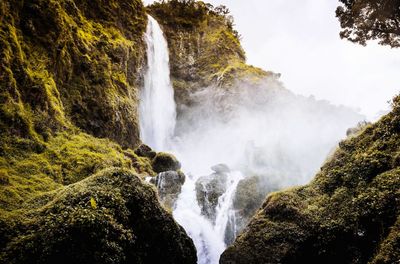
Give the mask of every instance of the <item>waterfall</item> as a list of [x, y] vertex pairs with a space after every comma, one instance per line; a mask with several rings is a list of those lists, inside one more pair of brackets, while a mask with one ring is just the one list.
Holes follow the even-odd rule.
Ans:
[[176, 118], [176, 108], [174, 100], [174, 93], [170, 78], [168, 44], [159, 25], [155, 19], [148, 15], [148, 23], [145, 38], [147, 46], [147, 57], [148, 67], [145, 76], [144, 87], [140, 93], [139, 121], [140, 129], [140, 134], [142, 141], [158, 151], [165, 150], [168, 144], [168, 141], [172, 138], [175, 126]]
[[[155, 19], [149, 16], [145, 39], [147, 46], [147, 59], [148, 65], [145, 77], [144, 86], [140, 93], [139, 119], [140, 130], [140, 134], [142, 141], [158, 151], [170, 151], [180, 158], [179, 148], [171, 144], [173, 136], [176, 120], [176, 106], [174, 100], [174, 94], [170, 79], [169, 62], [169, 55], [167, 42], [159, 25]], [[190, 237], [192, 238], [197, 249], [198, 263], [203, 264], [215, 264], [219, 262], [219, 258], [226, 246], [224, 242], [224, 238], [228, 223], [232, 222], [232, 212], [230, 208], [232, 205], [232, 198], [238, 182], [242, 177], [240, 173], [233, 173], [229, 173], [226, 189], [226, 193], [220, 197], [217, 207], [217, 221], [214, 222], [202, 215], [196, 198], [195, 183], [201, 174], [190, 176], [189, 173], [178, 199], [173, 214], [177, 222], [184, 227]], [[183, 170], [188, 167], [197, 162], [196, 160], [186, 160], [183, 163]], [[163, 184], [159, 176], [158, 187]]]

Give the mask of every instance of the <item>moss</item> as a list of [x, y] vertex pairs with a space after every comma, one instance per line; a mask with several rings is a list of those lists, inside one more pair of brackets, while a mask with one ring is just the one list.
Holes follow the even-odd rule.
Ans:
[[339, 148], [323, 166], [312, 182], [306, 186], [272, 194], [267, 199], [253, 218], [243, 234], [238, 237], [233, 245], [224, 252], [221, 258], [221, 263], [304, 263], [308, 262], [323, 263], [395, 263], [399, 261], [399, 256], [394, 248], [398, 247], [398, 221], [400, 205], [400, 170], [397, 154], [400, 147], [400, 109], [397, 96], [394, 100], [392, 112], [380, 119], [377, 123], [366, 125], [354, 135], [339, 144]]
[[[0, 123], [3, 128], [24, 137], [45, 141], [52, 133], [76, 126], [95, 136], [111, 138], [125, 147], [133, 147], [139, 143], [138, 123], [136, 118], [137, 108], [137, 88], [141, 83], [140, 68], [144, 61], [144, 45], [142, 37], [146, 24], [146, 14], [141, 1], [113, 1], [109, 3], [101, 2], [69, 1], [36, 0], [17, 4], [11, 1], [5, 1], [1, 6], [3, 16], [0, 30], [1, 52], [2, 56], [0, 63], [1, 70], [2, 106], [0, 113]], [[99, 13], [92, 13], [95, 8]]]
[[0, 259], [6, 263], [159, 263], [196, 263], [196, 253], [193, 243], [182, 228], [177, 225], [170, 214], [165, 211], [157, 201], [156, 193], [152, 187], [142, 182], [136, 175], [129, 171], [118, 169], [107, 169], [76, 184], [61, 188], [47, 195], [36, 198], [30, 203], [40, 205], [33, 210], [31, 205], [20, 210], [14, 226], [10, 220], [7, 225], [0, 221], [0, 229], [3, 238], [8, 242], [0, 254]]
[[8, 185], [10, 183], [8, 171], [6, 169], [2, 168], [1, 170], [0, 168], [0, 185]]
[[158, 173], [168, 171], [175, 171], [180, 170], [181, 166], [180, 162], [176, 159], [176, 157], [168, 153], [160, 152], [159, 153], [158, 152], [154, 158], [153, 157], [152, 164], [153, 170]]

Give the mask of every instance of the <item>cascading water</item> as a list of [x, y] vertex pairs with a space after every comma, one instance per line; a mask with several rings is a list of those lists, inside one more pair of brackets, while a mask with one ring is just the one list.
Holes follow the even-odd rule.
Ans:
[[[140, 133], [142, 141], [158, 151], [171, 151], [179, 157], [179, 150], [171, 143], [173, 140], [173, 134], [176, 121], [176, 106], [174, 100], [174, 95], [170, 80], [169, 61], [169, 55], [167, 43], [162, 31], [159, 25], [155, 19], [149, 16], [146, 36], [148, 69], [145, 75], [145, 84], [140, 95], [140, 108], [139, 112], [140, 120]], [[195, 183], [200, 175], [188, 175], [184, 185], [177, 201], [173, 214], [175, 218], [185, 229], [193, 240], [197, 249], [198, 263], [203, 264], [211, 264], [218, 263], [220, 255], [225, 248], [224, 237], [225, 231], [232, 214], [230, 207], [232, 203], [232, 197], [238, 182], [242, 177], [240, 173], [233, 173], [228, 173], [227, 190], [225, 194], [218, 200], [216, 220], [214, 223], [202, 215], [196, 198]], [[183, 170], [187, 164], [183, 163]], [[157, 182], [158, 186], [163, 182]]]
[[[148, 67], [145, 77], [145, 84], [140, 96], [140, 130], [142, 141], [158, 151], [167, 151], [172, 153], [181, 161], [183, 170], [186, 174], [186, 181], [180, 190], [173, 194], [174, 199], [172, 203], [174, 217], [193, 240], [197, 250], [199, 264], [214, 264], [219, 262], [220, 255], [228, 244], [232, 243], [238, 231], [242, 229], [263, 200], [266, 193], [286, 187], [306, 183], [318, 169], [324, 158], [343, 136], [347, 128], [352, 126], [360, 120], [358, 115], [347, 115], [348, 111], [344, 109], [338, 109], [328, 104], [292, 94], [282, 87], [275, 80], [265, 79], [265, 86], [233, 86], [228, 91], [214, 87], [209, 87], [190, 95], [197, 103], [185, 110], [179, 117], [179, 125], [175, 129], [176, 117], [174, 94], [169, 75], [169, 54], [166, 40], [160, 27], [154, 19], [149, 17], [146, 35]], [[169, 200], [171, 193], [167, 193], [172, 180], [181, 183], [179, 174], [175, 172], [159, 174], [156, 181], [160, 196], [167, 195]]]
[[172, 138], [175, 126], [176, 118], [176, 108], [174, 100], [174, 92], [170, 81], [169, 60], [169, 56], [167, 42], [159, 25], [155, 19], [149, 15], [147, 29], [145, 36], [147, 47], [147, 57], [148, 67], [145, 76], [145, 83], [140, 95], [140, 106], [139, 113], [140, 133], [142, 141], [158, 151], [167, 149], [168, 141]]

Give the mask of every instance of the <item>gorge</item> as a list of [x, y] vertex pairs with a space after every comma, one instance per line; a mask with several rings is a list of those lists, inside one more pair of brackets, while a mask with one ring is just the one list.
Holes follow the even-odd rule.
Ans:
[[232, 18], [224, 7], [216, 7], [200, 1], [173, 0], [156, 2], [145, 7], [141, 0], [114, 0], [110, 1], [40, 0], [22, 1], [4, 0], [0, 5], [0, 263], [100, 263], [174, 263], [229, 264], [252, 263], [397, 263], [399, 258], [399, 192], [400, 106], [398, 96], [392, 100], [392, 111], [373, 124], [362, 122], [364, 117], [350, 108], [295, 94], [284, 87], [279, 74], [248, 65]]

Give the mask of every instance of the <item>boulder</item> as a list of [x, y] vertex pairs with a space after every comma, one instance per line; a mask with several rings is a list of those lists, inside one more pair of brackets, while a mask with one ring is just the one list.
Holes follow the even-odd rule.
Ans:
[[134, 150], [134, 153], [140, 157], [144, 157], [152, 159], [156, 156], [156, 152], [151, 149], [148, 145], [142, 144]]
[[211, 168], [214, 172], [219, 173], [229, 173], [230, 171], [229, 167], [225, 164], [218, 164], [211, 167]]
[[181, 191], [182, 186], [185, 181], [185, 176], [183, 172], [179, 171], [168, 171], [160, 173], [155, 177], [150, 180], [150, 182], [156, 185], [158, 190], [160, 201], [168, 208], [174, 208], [175, 203]]
[[153, 157], [152, 164], [153, 170], [158, 173], [169, 171], [175, 171], [180, 170], [181, 166], [180, 162], [176, 159], [176, 157], [171, 154], [162, 152], [158, 152], [154, 158]]
[[227, 175], [224, 173], [214, 173], [207, 176], [200, 177], [197, 181], [195, 186], [196, 190], [196, 197], [199, 205], [201, 209], [202, 214], [211, 220], [215, 222], [216, 214], [216, 207], [218, 204], [218, 200], [220, 196], [226, 192], [227, 184]]
[[140, 180], [138, 176], [130, 171], [121, 169], [108, 169], [77, 183], [43, 195], [29, 202], [30, 206], [35, 205], [39, 208], [20, 210], [19, 215], [11, 221], [0, 222], [0, 234], [5, 244], [0, 253], [1, 263], [17, 264], [60, 263], [92, 263], [103, 264], [118, 263], [122, 264], [135, 263], [197, 263], [196, 250], [192, 241], [181, 226], [177, 224], [172, 217], [158, 202], [154, 188]]

